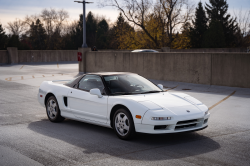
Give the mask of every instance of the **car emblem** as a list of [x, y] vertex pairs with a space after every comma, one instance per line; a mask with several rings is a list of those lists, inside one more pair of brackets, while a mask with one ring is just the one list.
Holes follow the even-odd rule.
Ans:
[[189, 113], [191, 112], [189, 110], [185, 110]]

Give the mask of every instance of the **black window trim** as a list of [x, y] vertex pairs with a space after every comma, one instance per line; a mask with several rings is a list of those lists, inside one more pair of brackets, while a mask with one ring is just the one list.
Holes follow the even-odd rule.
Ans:
[[[86, 76], [90, 75], [99, 76], [101, 79], [104, 86], [104, 91], [102, 92], [106, 93], [101, 95], [106, 96], [118, 96], [113, 94], [109, 91], [109, 90], [104, 79], [105, 76], [118, 75], [128, 75], [133, 74], [138, 75], [146, 79], [156, 86], [158, 87], [157, 84], [154, 83], [148, 79], [138, 74], [134, 73], [125, 73], [127, 74], [123, 73], [125, 74], [116, 74], [106, 75], [90, 74], [85, 74], [81, 76], [80, 77], [70, 84], [65, 84], [65, 85], [70, 87], [76, 89], [87, 92], [89, 92], [89, 91], [81, 89], [79, 89], [79, 82]], [[77, 87], [73, 87], [76, 85], [77, 85]], [[164, 92], [164, 90], [160, 91], [163, 92]]]
[[100, 77], [104, 86], [104, 92], [103, 90], [104, 93], [101, 92], [103, 96], [107, 96], [108, 95], [107, 92], [106, 88], [107, 90], [107, 88], [105, 84], [104, 83], [103, 79], [101, 75], [93, 74], [86, 74], [82, 77], [81, 78], [79, 81], [78, 79], [77, 86], [75, 89], [82, 90], [80, 91], [91, 92], [88, 90], [80, 89], [79, 86], [79, 82], [86, 76], [91, 76], [91, 75]]
[[85, 74], [81, 76], [80, 76], [75, 80], [69, 84], [67, 83], [63, 85], [76, 89], [73, 87], [80, 82], [78, 81], [81, 80], [85, 75]]

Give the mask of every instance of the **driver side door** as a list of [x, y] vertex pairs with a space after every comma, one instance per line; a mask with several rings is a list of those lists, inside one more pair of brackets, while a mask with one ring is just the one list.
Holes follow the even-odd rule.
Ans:
[[98, 98], [98, 96], [89, 94], [90, 89], [97, 88], [102, 92], [104, 91], [104, 86], [101, 77], [96, 75], [85, 75], [79, 82], [77, 88], [73, 89], [69, 92], [68, 98], [69, 102], [69, 107], [73, 113], [76, 118], [79, 119], [87, 121], [102, 123], [107, 123], [107, 106], [108, 96], [104, 94], [102, 98]]

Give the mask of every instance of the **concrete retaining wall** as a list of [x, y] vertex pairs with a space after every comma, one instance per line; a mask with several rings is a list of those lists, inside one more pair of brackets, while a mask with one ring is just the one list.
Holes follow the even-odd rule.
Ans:
[[0, 50], [0, 64], [5, 64], [9, 63], [9, 58], [8, 51], [4, 50]]
[[222, 53], [220, 54], [212, 54], [212, 65], [211, 69], [212, 73], [212, 77], [211, 84], [214, 85], [230, 86], [239, 87], [250, 88], [250, 54], [244, 53]]
[[0, 64], [7, 64], [30, 63], [49, 62], [55, 62], [72, 61], [76, 62], [77, 60], [77, 50], [17, 50], [17, 49], [13, 47], [9, 47], [7, 51], [0, 51]]
[[[110, 52], [105, 51], [105, 52], [100, 51], [96, 52], [87, 51], [86, 53], [80, 50], [82, 52], [84, 61], [79, 63], [79, 71], [84, 72], [117, 71], [124, 71], [137, 73], [147, 78], [161, 80], [185, 82], [201, 84], [232, 86], [250, 88], [250, 54], [244, 53], [175, 53], [171, 52], [153, 53], [133, 53], [124, 51]], [[13, 48], [9, 48], [8, 51], [0, 51], [0, 64], [15, 63], [25, 63], [48, 62], [77, 61], [77, 50], [55, 50], [51, 51], [47, 50], [22, 50], [18, 51]]]
[[88, 52], [86, 55], [86, 72], [115, 71], [121, 71], [137, 73], [147, 78], [152, 79], [172, 81], [187, 82], [191, 83], [215, 85], [232, 86], [250, 88], [250, 55], [246, 53], [183, 53], [139, 53], [117, 52]]
[[[123, 50], [119, 49], [121, 50], [111, 49], [100, 49], [97, 51], [106, 52], [130, 52], [134, 50], [135, 49], [129, 50]], [[169, 48], [165, 49], [166, 48], [163, 48], [159, 49], [152, 49], [157, 51], [160, 52], [170, 52], [170, 49]]]
[[19, 51], [18, 52], [18, 63], [26, 63], [43, 62], [52, 62], [69, 61], [77, 61], [77, 50], [47, 50], [41, 50], [43, 51], [37, 50], [21, 50]]
[[[245, 53], [247, 52], [247, 48], [204, 48], [188, 49], [171, 49], [168, 47], [163, 47], [160, 49], [152, 49], [160, 52], [168, 52], [185, 53]], [[102, 49], [97, 51], [106, 52], [130, 52], [134, 50], [116, 50]]]
[[242, 52], [246, 53], [247, 52], [247, 48], [199, 48], [197, 49], [170, 49], [170, 52], [184, 52], [184, 53], [188, 52], [192, 52], [192, 53], [196, 52], [199, 53], [197, 52], [204, 53], [202, 52], [207, 53], [220, 53], [225, 52], [230, 53], [234, 52], [234, 53], [238, 52], [236, 53]]

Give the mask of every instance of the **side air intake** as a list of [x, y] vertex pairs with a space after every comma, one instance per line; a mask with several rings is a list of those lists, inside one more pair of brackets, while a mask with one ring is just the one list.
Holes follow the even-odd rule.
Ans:
[[67, 97], [64, 97], [64, 103], [66, 107], [68, 106], [67, 99]]

